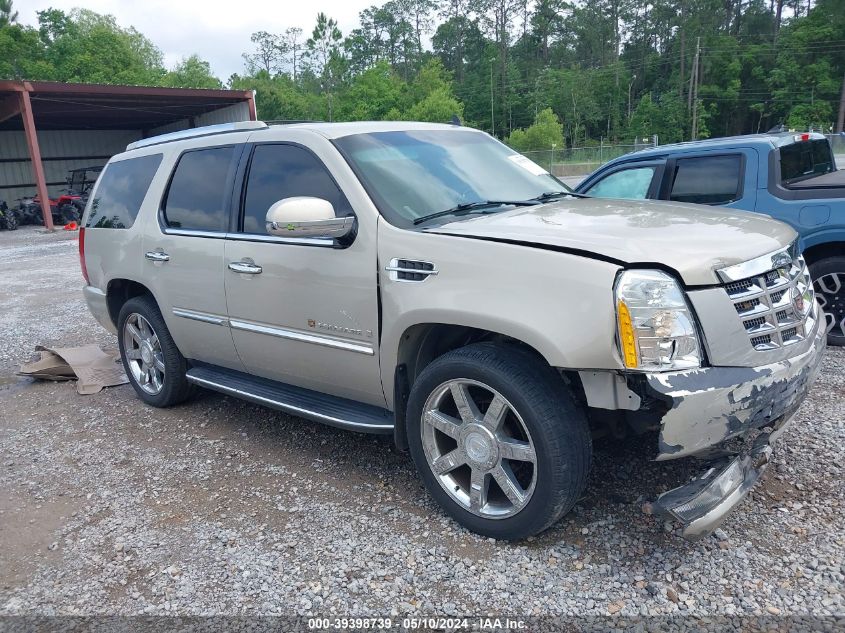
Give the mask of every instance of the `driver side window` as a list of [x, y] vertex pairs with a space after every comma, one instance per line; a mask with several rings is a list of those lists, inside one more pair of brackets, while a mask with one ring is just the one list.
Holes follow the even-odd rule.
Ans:
[[586, 193], [591, 196], [603, 198], [643, 199], [647, 197], [656, 168], [652, 166], [620, 170], [609, 175], [592, 186]]
[[301, 196], [321, 198], [331, 203], [337, 217], [353, 215], [351, 206], [323, 164], [313, 153], [299, 146], [284, 144], [265, 144], [254, 147], [246, 184], [246, 194], [244, 198], [242, 232], [266, 235], [265, 220], [268, 209], [276, 202], [285, 198]]

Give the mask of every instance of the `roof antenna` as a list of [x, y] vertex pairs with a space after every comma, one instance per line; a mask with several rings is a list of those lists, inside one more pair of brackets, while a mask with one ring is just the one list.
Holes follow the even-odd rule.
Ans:
[[462, 123], [460, 119], [457, 114], [453, 114], [450, 121], [450, 124], [456, 126], [462, 126]]

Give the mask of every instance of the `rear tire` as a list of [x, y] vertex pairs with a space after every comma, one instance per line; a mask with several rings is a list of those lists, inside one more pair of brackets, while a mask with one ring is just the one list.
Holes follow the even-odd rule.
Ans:
[[834, 256], [816, 261], [809, 266], [817, 298], [822, 307], [828, 332], [827, 337], [827, 344], [833, 346], [845, 346], [845, 256]]
[[19, 225], [17, 213], [13, 210], [7, 210], [4, 215], [5, 225], [6, 230], [12, 231], [17, 229]]
[[550, 527], [572, 508], [585, 488], [591, 461], [591, 442], [586, 415], [557, 373], [532, 351], [510, 345], [479, 343], [450, 352], [433, 361], [414, 382], [409, 400], [407, 422], [408, 443], [412, 457], [429, 493], [457, 522], [473, 532], [498, 539], [513, 540], [535, 535]]
[[66, 225], [72, 222], [78, 222], [80, 218], [79, 212], [75, 205], [71, 204], [63, 204], [58, 210], [58, 214], [63, 225]]
[[13, 211], [12, 211], [7, 208], [0, 207], [0, 230], [15, 230], [17, 227], [17, 218]]
[[187, 362], [178, 349], [169, 332], [157, 304], [149, 294], [129, 299], [121, 308], [118, 320], [118, 339], [120, 352], [125, 372], [137, 394], [147, 404], [157, 407], [168, 407], [182, 402], [192, 396], [195, 390], [193, 385], [186, 380]]

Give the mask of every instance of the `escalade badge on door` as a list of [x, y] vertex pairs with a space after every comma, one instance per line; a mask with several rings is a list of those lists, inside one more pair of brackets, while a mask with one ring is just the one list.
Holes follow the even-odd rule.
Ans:
[[309, 328], [317, 329], [336, 333], [357, 336], [364, 336], [372, 338], [373, 334], [373, 330], [367, 330], [355, 328], [351, 328], [317, 321], [309, 318], [307, 321]]

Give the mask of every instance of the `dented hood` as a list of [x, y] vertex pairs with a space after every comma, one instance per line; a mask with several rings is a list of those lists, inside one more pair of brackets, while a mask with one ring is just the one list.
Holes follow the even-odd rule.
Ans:
[[592, 198], [565, 198], [560, 201], [485, 215], [472, 215], [429, 229], [436, 233], [545, 246], [589, 254], [627, 264], [659, 264], [677, 271], [687, 285], [707, 285], [718, 283], [717, 269], [749, 260], [789, 245], [798, 236], [790, 226], [763, 215], [731, 209], [658, 201], [638, 201]]

